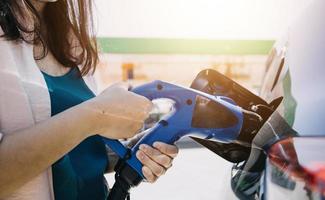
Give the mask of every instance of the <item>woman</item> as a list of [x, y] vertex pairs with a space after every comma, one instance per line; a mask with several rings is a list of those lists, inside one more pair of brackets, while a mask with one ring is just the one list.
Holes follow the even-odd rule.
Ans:
[[[0, 195], [0, 199], [26, 199], [30, 200], [65, 199], [105, 199], [108, 194], [103, 175], [106, 170], [114, 168], [116, 156], [110, 152], [108, 158], [105, 146], [102, 141], [101, 136], [116, 139], [132, 137], [142, 126], [152, 106], [150, 100], [127, 91], [125, 85], [117, 84], [110, 87], [96, 97], [92, 76], [98, 60], [98, 55], [92, 27], [92, 0], [0, 0], [0, 61], [0, 133]], [[143, 172], [148, 182], [153, 182], [169, 168], [178, 150], [175, 146], [157, 142], [152, 146], [142, 146], [136, 155], [144, 165]]]

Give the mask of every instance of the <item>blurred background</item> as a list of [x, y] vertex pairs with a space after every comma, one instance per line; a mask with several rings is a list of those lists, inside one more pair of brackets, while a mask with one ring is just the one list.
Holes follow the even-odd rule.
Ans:
[[[310, 0], [172, 0], [95, 0], [96, 6], [95, 10], [99, 45], [101, 50], [99, 67], [95, 76], [101, 90], [115, 82], [124, 81], [136, 85], [158, 79], [187, 86], [192, 82], [198, 72], [207, 68], [213, 68], [231, 78], [258, 94], [264, 71], [264, 66], [268, 54], [275, 40], [280, 37], [288, 29], [289, 25]], [[202, 199], [206, 200], [219, 199], [235, 199], [230, 187], [230, 172], [231, 164], [205, 149], [190, 144], [181, 149], [180, 154], [176, 159], [173, 168], [154, 185], [144, 184], [133, 190], [131, 198], [137, 200], [155, 199], [160, 200], [166, 199], [173, 200], [185, 199], [190, 200]], [[108, 175], [107, 178], [111, 186], [114, 180], [112, 175]]]

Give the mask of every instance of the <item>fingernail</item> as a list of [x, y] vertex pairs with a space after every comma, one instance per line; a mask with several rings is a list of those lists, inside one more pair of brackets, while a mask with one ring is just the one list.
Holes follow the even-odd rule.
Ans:
[[160, 142], [156, 142], [152, 145], [156, 148], [158, 148], [162, 145], [161, 144]]
[[144, 158], [144, 154], [140, 151], [138, 151], [136, 155], [138, 159], [143, 160]]

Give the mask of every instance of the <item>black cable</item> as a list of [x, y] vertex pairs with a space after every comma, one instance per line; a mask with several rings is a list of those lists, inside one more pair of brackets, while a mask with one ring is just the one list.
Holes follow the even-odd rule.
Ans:
[[132, 150], [128, 149], [124, 157], [118, 161], [118, 162], [115, 167], [115, 181], [114, 185], [109, 193], [107, 200], [130, 200], [130, 194], [129, 192], [131, 188], [136, 186], [140, 184], [141, 183], [143, 179], [141, 175], [138, 172], [128, 165], [127, 161], [131, 156], [131, 151]]
[[129, 198], [130, 196], [129, 191], [131, 187], [122, 177], [120, 177], [118, 173], [116, 173], [115, 178], [115, 182], [113, 187], [109, 193], [108, 200], [122, 200], [131, 199]]

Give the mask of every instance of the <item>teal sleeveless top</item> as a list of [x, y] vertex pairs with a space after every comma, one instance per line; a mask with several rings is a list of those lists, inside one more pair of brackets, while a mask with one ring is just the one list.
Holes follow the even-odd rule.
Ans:
[[[105, 144], [103, 142], [101, 136], [96, 135], [88, 138], [83, 141], [72, 150], [52, 165], [53, 184], [55, 199], [58, 200], [103, 200], [107, 198], [108, 191], [105, 179], [103, 175], [108, 165], [108, 161]], [[51, 103], [51, 116], [55, 115], [63, 111], [79, 104], [95, 96], [91, 90], [87, 86], [81, 76], [79, 69], [76, 67], [70, 70], [67, 74], [57, 77], [49, 75], [43, 72], [44, 77], [49, 91]], [[69, 124], [69, 121], [64, 122]]]

